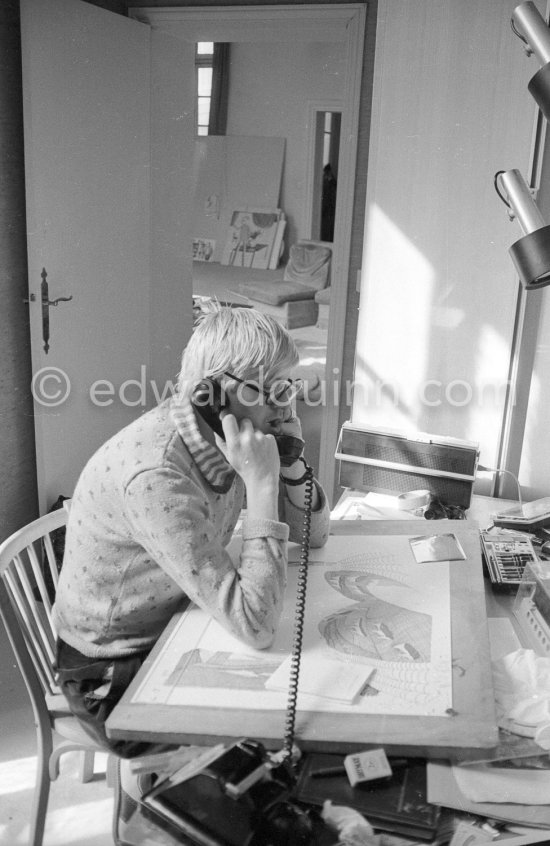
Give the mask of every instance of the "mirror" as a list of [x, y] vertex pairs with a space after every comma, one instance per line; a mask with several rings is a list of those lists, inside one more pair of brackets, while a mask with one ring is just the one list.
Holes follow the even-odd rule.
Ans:
[[[307, 435], [309, 461], [320, 468], [321, 481], [331, 492], [338, 427], [338, 399], [320, 390], [333, 383], [341, 367], [346, 309], [365, 12], [362, 5], [299, 5], [287, 6], [138, 8], [135, 16], [183, 42], [195, 69], [197, 43], [229, 44], [229, 77], [224, 135], [196, 135], [197, 152], [195, 164], [196, 185], [192, 240], [189, 246], [193, 251], [193, 293], [234, 304], [258, 307], [282, 319], [298, 344], [304, 375], [319, 387], [311, 402], [301, 404], [298, 411]], [[330, 235], [330, 278], [307, 299], [277, 300], [292, 248], [304, 240], [322, 247]], [[263, 238], [269, 214], [278, 210], [284, 227], [282, 242], [267, 261]], [[258, 292], [243, 287], [257, 284], [264, 296], [258, 300]], [[245, 221], [237, 213], [252, 212], [256, 218]], [[325, 303], [317, 303], [317, 294], [325, 290]], [[223, 253], [229, 249], [232, 262]], [[323, 480], [321, 467], [328, 472]]]

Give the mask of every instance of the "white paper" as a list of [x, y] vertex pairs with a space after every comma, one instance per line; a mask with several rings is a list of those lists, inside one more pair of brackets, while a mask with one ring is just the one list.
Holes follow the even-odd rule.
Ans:
[[532, 805], [548, 805], [550, 794], [550, 770], [506, 768], [500, 768], [481, 765], [464, 768], [453, 766], [453, 774], [459, 788], [466, 798], [475, 802], [485, 802], [508, 803]]
[[[351, 703], [361, 691], [374, 671], [372, 667], [351, 664], [329, 659], [324, 660], [313, 665], [300, 666], [299, 681], [299, 691], [310, 696], [343, 702]], [[265, 682], [266, 689], [288, 691], [289, 687], [292, 659], [290, 655]]]
[[373, 504], [372, 499], [369, 500], [369, 494], [352, 493], [346, 490], [331, 512], [331, 518], [335, 520], [364, 520], [383, 519], [388, 520], [419, 519], [423, 519], [422, 513], [424, 509], [418, 509], [414, 511], [401, 511], [395, 508], [385, 507]]

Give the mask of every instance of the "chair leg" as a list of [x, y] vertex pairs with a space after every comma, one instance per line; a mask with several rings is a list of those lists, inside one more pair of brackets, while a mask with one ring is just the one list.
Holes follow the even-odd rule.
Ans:
[[72, 751], [81, 752], [84, 756], [85, 760], [81, 762], [80, 773], [82, 782], [90, 781], [93, 774], [94, 751], [86, 748], [80, 743], [68, 740], [58, 743], [51, 753], [49, 764], [49, 772], [51, 781], [55, 781], [59, 777], [60, 771], [60, 760], [63, 754]]
[[113, 754], [109, 754], [107, 759], [106, 772], [106, 783], [109, 788], [115, 789], [117, 784], [117, 767], [118, 765], [117, 760], [117, 756]]
[[53, 743], [51, 731], [38, 723], [37, 728], [37, 774], [31, 816], [29, 846], [42, 846], [50, 789], [49, 760], [52, 753]]
[[87, 783], [93, 780], [94, 776], [94, 769], [95, 753], [90, 750], [86, 750], [80, 753], [80, 757], [79, 778], [82, 783]]
[[123, 846], [123, 842], [119, 836], [119, 817], [121, 805], [121, 778], [120, 769], [121, 765], [120, 758], [113, 756], [114, 760], [110, 775], [113, 780], [114, 795], [112, 825], [112, 838], [115, 846]]

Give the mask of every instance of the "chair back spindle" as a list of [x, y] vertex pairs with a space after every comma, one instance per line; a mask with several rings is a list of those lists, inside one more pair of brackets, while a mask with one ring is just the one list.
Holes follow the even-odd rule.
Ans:
[[[33, 522], [16, 533], [0, 547], [0, 584], [2, 617], [15, 650], [14, 638], [20, 641], [22, 635], [27, 656], [17, 655], [18, 660], [31, 661], [44, 693], [54, 695], [61, 691], [55, 681], [54, 669], [56, 636], [52, 615], [53, 597], [46, 584], [45, 573], [49, 575], [56, 590], [58, 582], [58, 567], [52, 541], [52, 533], [66, 525], [67, 509], [59, 509]], [[18, 632], [12, 631], [16, 625]], [[11, 614], [7, 609], [9, 603]]]
[[[89, 736], [71, 712], [67, 702], [55, 680], [55, 649], [56, 635], [53, 623], [52, 608], [58, 583], [58, 557], [62, 554], [63, 536], [60, 531], [67, 523], [70, 500], [65, 498], [62, 508], [57, 508], [14, 533], [0, 544], [0, 616], [3, 622], [32, 703], [37, 739], [37, 777], [30, 817], [29, 846], [42, 846], [51, 783], [59, 776], [60, 759], [66, 752], [75, 751], [81, 754], [80, 780], [84, 782], [94, 779], [94, 754], [101, 749]], [[113, 770], [115, 757], [109, 755], [108, 772]]]

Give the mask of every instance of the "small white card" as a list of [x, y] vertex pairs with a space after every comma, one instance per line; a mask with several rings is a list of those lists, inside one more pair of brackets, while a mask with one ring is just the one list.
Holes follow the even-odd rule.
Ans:
[[[302, 660], [300, 667], [298, 689], [300, 694], [312, 695], [316, 697], [334, 700], [350, 704], [365, 686], [375, 668], [356, 664], [348, 664], [338, 660], [324, 659], [309, 663]], [[266, 682], [266, 689], [288, 691], [290, 682], [291, 656], [289, 656], [274, 672]]]
[[380, 748], [346, 756], [344, 760], [344, 766], [350, 782], [352, 786], [360, 782], [373, 780], [391, 776], [392, 770], [384, 750]]

